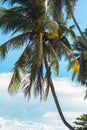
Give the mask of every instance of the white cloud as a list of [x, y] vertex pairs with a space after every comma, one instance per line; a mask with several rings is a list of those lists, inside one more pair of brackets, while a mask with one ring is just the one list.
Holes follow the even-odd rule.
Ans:
[[[61, 126], [58, 127], [57, 125], [55, 126], [50, 124], [49, 126], [49, 123], [47, 124], [36, 122], [32, 122], [34, 123], [30, 122], [19, 121], [16, 119], [9, 120], [2, 118], [0, 118], [0, 130], [16, 130], [14, 129], [19, 130], [50, 130], [48, 129], [53, 130], [58, 130], [56, 129], [61, 128], [63, 127]], [[64, 130], [63, 128], [62, 130]]]
[[[16, 95], [16, 97], [12, 97], [8, 94], [7, 89], [12, 74], [10, 73], [3, 73], [1, 74], [0, 75], [0, 107], [1, 105], [0, 112], [0, 117], [3, 117], [1, 118], [0, 119], [0, 130], [9, 130], [13, 129], [22, 130], [46, 130], [55, 130], [59, 129], [64, 130], [68, 130], [63, 124], [57, 112], [57, 110], [55, 104], [53, 100], [53, 96], [52, 98], [50, 94], [46, 103], [42, 102], [43, 103], [38, 102], [37, 98], [36, 100], [32, 99], [31, 100], [29, 103], [25, 100], [24, 99], [23, 94], [19, 93], [21, 94]], [[84, 94], [85, 88], [74, 83], [65, 78], [60, 78], [62, 79], [57, 79], [53, 80], [56, 92], [61, 106], [64, 114], [66, 118], [71, 124], [75, 121], [76, 117], [80, 116], [82, 113], [86, 113], [87, 111], [87, 101], [85, 100], [84, 99]], [[19, 117], [23, 119], [24, 120], [27, 118], [30, 122], [31, 119], [33, 121], [30, 123], [25, 121], [19, 121]], [[7, 120], [4, 115], [7, 115], [7, 117], [11, 116], [13, 119], [11, 121], [11, 119]], [[17, 111], [19, 115], [17, 115]], [[13, 118], [17, 118], [18, 119], [15, 119]], [[11, 114], [13, 115], [10, 115]]]
[[12, 75], [12, 73], [1, 73], [0, 76], [0, 90], [5, 89], [7, 89], [8, 86]]
[[76, 94], [84, 92], [85, 88], [82, 86], [80, 86], [71, 81], [66, 78], [63, 78], [59, 79], [53, 80], [56, 91], [62, 93], [71, 94], [69, 95], [73, 94]]
[[84, 100], [85, 92], [86, 88], [83, 86], [77, 85], [79, 84], [74, 83], [71, 81], [65, 78], [63, 78], [59, 79], [53, 80], [56, 92], [61, 102], [63, 102], [65, 105], [65, 102], [70, 105], [73, 106], [71, 105], [75, 106], [75, 105], [79, 106], [83, 106], [84, 104], [87, 105], [87, 104], [86, 100]]
[[[60, 117], [57, 112], [48, 112], [44, 114], [43, 117], [44, 119], [50, 121], [50, 124], [53, 124], [55, 126], [59, 125], [60, 127], [60, 129], [65, 129], [68, 130], [64, 125], [60, 118]], [[69, 123], [73, 126], [74, 126], [74, 122], [76, 118], [80, 116], [80, 115], [84, 113], [78, 112], [73, 112], [69, 111], [71, 112], [67, 111], [69, 112], [63, 112], [63, 113], [65, 117], [65, 118], [68, 122]], [[64, 128], [62, 128], [62, 127], [63, 127]]]

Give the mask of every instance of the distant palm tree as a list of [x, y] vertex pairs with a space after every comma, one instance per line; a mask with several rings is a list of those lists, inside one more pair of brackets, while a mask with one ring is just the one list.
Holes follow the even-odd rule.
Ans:
[[[77, 79], [82, 85], [87, 86], [87, 47], [86, 43], [85, 45], [81, 36], [79, 36], [75, 39], [77, 40], [74, 42], [74, 49], [78, 51], [75, 52], [76, 60], [78, 61], [79, 65], [79, 73], [77, 77]], [[87, 38], [87, 29], [85, 29], [85, 31], [83, 33], [86, 38]], [[86, 93], [85, 98], [87, 98], [87, 90]]]
[[[75, 59], [72, 47], [71, 46], [67, 37], [70, 34], [75, 39], [75, 35], [73, 31], [72, 32], [72, 27], [67, 27], [61, 16], [61, 10], [60, 13], [54, 12], [57, 10], [50, 8], [52, 7], [52, 3], [48, 3], [48, 10], [46, 7], [46, 1], [42, 0], [12, 0], [6, 1], [8, 0], [3, 0], [3, 2], [8, 2], [12, 7], [8, 9], [2, 8], [0, 10], [0, 27], [5, 34], [9, 33], [7, 32], [12, 32], [12, 38], [0, 46], [0, 55], [1, 59], [4, 59], [9, 50], [11, 50], [18, 49], [25, 45], [25, 49], [24, 51], [17, 61], [14, 66], [14, 70], [12, 78], [9, 85], [8, 90], [10, 94], [15, 94], [22, 87], [24, 91], [24, 95], [29, 97], [30, 98], [32, 88], [34, 91], [34, 95], [35, 97], [40, 94], [40, 97], [42, 100], [43, 96], [46, 100], [49, 92], [49, 88], [51, 87], [51, 91], [55, 101], [57, 108], [62, 119], [64, 123], [70, 130], [74, 130], [74, 128], [66, 121], [64, 117], [59, 103], [57, 98], [52, 80], [51, 76], [52, 68], [56, 73], [58, 76], [59, 66], [59, 61], [61, 58], [61, 56], [65, 56], [66, 60], [67, 59], [70, 64], [73, 59], [75, 61], [71, 67], [75, 75], [79, 71], [78, 67], [78, 63]], [[43, 91], [43, 89], [44, 91], [44, 83], [46, 83], [45, 91], [45, 95]], [[54, 0], [54, 4], [56, 8], [56, 0]]]
[[65, 0], [66, 10], [67, 8], [67, 15], [69, 12], [69, 16], [71, 16], [80, 34], [82, 38], [84, 44], [87, 48], [86, 42], [87, 44], [87, 39], [86, 38], [82, 32], [79, 25], [78, 24], [74, 16], [73, 12], [75, 5], [78, 0], [74, 0], [70, 1], [69, 0]]
[[76, 130], [87, 130], [87, 114], [84, 114], [79, 117], [75, 119], [77, 120], [74, 122], [76, 126], [75, 127]]
[[[67, 20], [72, 18], [81, 36], [85, 46], [86, 46], [87, 40], [83, 33], [82, 32], [78, 23], [74, 16], [74, 14], [75, 6], [78, 1], [79, 0], [53, 0], [55, 1], [49, 0], [49, 4], [50, 2], [53, 9], [54, 7], [56, 11], [55, 10], [55, 15], [53, 16], [59, 15], [57, 16], [61, 16], [62, 13], [63, 15], [62, 11], [63, 13], [63, 9], [64, 11], [64, 15], [66, 16]], [[56, 17], [56, 21], [58, 18], [59, 17]]]
[[[77, 53], [75, 53], [76, 59], [77, 60], [72, 60], [71, 64], [69, 64], [69, 68], [73, 68], [72, 67], [74, 63], [74, 69], [72, 79], [76, 76], [78, 81], [82, 83], [82, 85], [83, 85], [87, 86], [87, 30], [86, 28], [84, 32], [82, 32], [74, 16], [74, 14], [75, 6], [78, 0], [69, 0], [71, 1], [67, 0], [63, 0], [65, 1], [59, 0], [55, 0], [55, 8], [56, 12], [57, 12], [61, 13], [59, 14], [62, 15], [62, 8], [65, 9], [65, 13], [67, 17], [67, 19], [72, 18], [81, 36], [77, 36], [75, 39], [74, 44], [74, 48]], [[76, 73], [78, 70], [77, 64], [75, 68], [75, 66], [76, 62], [80, 63], [79, 64], [79, 72], [78, 74]], [[87, 98], [87, 90], [86, 93], [85, 98]], [[55, 17], [56, 15], [57, 14], [59, 13], [55, 13]], [[58, 18], [57, 16], [56, 18]]]

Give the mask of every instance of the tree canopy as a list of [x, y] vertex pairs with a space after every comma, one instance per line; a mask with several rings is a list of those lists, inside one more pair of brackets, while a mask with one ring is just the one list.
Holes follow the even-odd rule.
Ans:
[[77, 120], [74, 122], [76, 126], [75, 127], [76, 130], [87, 130], [87, 114], [84, 114], [79, 117], [75, 119]]
[[[36, 1], [30, 0], [22, 1], [24, 0], [12, 0], [6, 1], [8, 0], [3, 0], [3, 2], [7, 2], [10, 6], [9, 9], [1, 8], [0, 11], [0, 27], [5, 34], [6, 34], [11, 31], [12, 33], [12, 37], [6, 42], [0, 46], [0, 56], [3, 60], [10, 49], [13, 50], [17, 48], [20, 48], [25, 45], [25, 49], [23, 53], [15, 64], [14, 67], [14, 71], [11, 82], [10, 83], [8, 89], [10, 93], [11, 94], [17, 92], [21, 86], [21, 83], [23, 83], [22, 86], [24, 90], [25, 96], [30, 95], [30, 92], [33, 85], [35, 89], [34, 93], [35, 93], [36, 96], [39, 91], [40, 95], [42, 95], [42, 91], [44, 80], [44, 78], [47, 84], [46, 95], [47, 95], [49, 89], [49, 85], [51, 74], [51, 69], [53, 69], [58, 75], [59, 69], [59, 62], [61, 58], [61, 56], [65, 56], [71, 66], [74, 75], [78, 75], [79, 68], [78, 66], [78, 62], [75, 58], [73, 50], [73, 48], [68, 38], [69, 34], [74, 41], [76, 38], [75, 34], [73, 30], [73, 26], [68, 27], [67, 22], [65, 22], [65, 18], [63, 15], [63, 8], [65, 8], [65, 10], [67, 10], [67, 3], [62, 1], [58, 2], [57, 0], [52, 1], [48, 1], [48, 3], [47, 4], [45, 0], [41, 1], [37, 0]], [[45, 60], [43, 59], [46, 59], [48, 63], [48, 69], [45, 68], [44, 64]], [[72, 0], [71, 2], [73, 9], [76, 2]], [[26, 74], [27, 74], [27, 76], [23, 81], [22, 77]], [[44, 68], [46, 71], [42, 72]], [[67, 11], [66, 12], [66, 16], [68, 15]], [[58, 5], [58, 9], [57, 7], [56, 5]]]

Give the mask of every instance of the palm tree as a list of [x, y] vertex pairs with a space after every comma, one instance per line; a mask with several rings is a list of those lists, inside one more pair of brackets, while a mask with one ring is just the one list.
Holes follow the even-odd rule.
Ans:
[[65, 0], [65, 4], [67, 11], [67, 15], [69, 12], [69, 16], [70, 14], [72, 18], [81, 36], [83, 41], [84, 46], [87, 47], [87, 43], [86, 45], [87, 42], [87, 39], [86, 38], [82, 32], [75, 18], [73, 13], [74, 7], [74, 6], [78, 0], [74, 0], [70, 1], [69, 0]]
[[[77, 80], [83, 85], [87, 86], [87, 68], [86, 70], [87, 66], [87, 30], [86, 28], [84, 32], [82, 32], [74, 16], [74, 14], [75, 6], [78, 0], [70, 0], [72, 1], [67, 0], [61, 1], [63, 0], [55, 0], [54, 6], [52, 2], [52, 5], [54, 7], [55, 7], [56, 12], [54, 16], [57, 18], [59, 17], [57, 16], [60, 12], [60, 16], [62, 16], [62, 8], [66, 10], [65, 11], [67, 19], [72, 18], [76, 26], [79, 31], [81, 36], [77, 36], [74, 40], [75, 40], [74, 43], [74, 49], [75, 49], [77, 53], [75, 53], [76, 59], [77, 60], [72, 60], [71, 64], [69, 64], [69, 69], [72, 68], [73, 65], [74, 67], [72, 79], [76, 76]], [[77, 61], [79, 65], [79, 72], [78, 70], [78, 66], [76, 65], [76, 68], [75, 65]], [[87, 98], [87, 90], [86, 93], [85, 98]]]
[[[87, 39], [86, 38], [82, 32], [79, 25], [78, 24], [77, 20], [75, 19], [74, 14], [75, 6], [78, 0], [53, 0], [55, 1], [50, 0], [49, 3], [51, 3], [52, 8], [55, 8], [55, 15], [54, 16], [58, 15], [56, 16], [62, 16], [63, 15], [62, 11], [63, 12], [64, 9], [64, 14], [66, 16], [67, 20], [71, 18], [72, 18], [81, 36], [83, 41], [85, 47], [86, 46], [87, 48], [86, 42], [87, 44]], [[58, 18], [59, 17], [56, 17], [56, 22]]]
[[[85, 46], [83, 40], [81, 36], [77, 36], [76, 41], [74, 43], [74, 49], [76, 50], [75, 54], [77, 62], [78, 60], [79, 66], [79, 72], [77, 78], [77, 79], [82, 85], [87, 86], [87, 46]], [[87, 29], [85, 29], [85, 31], [83, 33], [86, 38], [87, 36]], [[86, 93], [85, 98], [87, 98], [87, 90]], [[73, 77], [75, 76], [74, 74]]]
[[[57, 108], [62, 119], [64, 123], [70, 130], [74, 130], [74, 128], [66, 121], [64, 117], [59, 103], [56, 95], [51, 76], [52, 68], [56, 73], [58, 76], [59, 65], [59, 61], [61, 58], [61, 56], [65, 56], [67, 60], [68, 60], [70, 64], [73, 59], [75, 61], [74, 62], [72, 66], [71, 66], [74, 73], [77, 74], [78, 72], [78, 63], [75, 59], [73, 52], [73, 50], [66, 35], [70, 34], [75, 39], [75, 35], [73, 31], [72, 32], [72, 27], [68, 28], [65, 22], [61, 22], [61, 11], [58, 13], [51, 9], [52, 4], [48, 3], [48, 11], [50, 10], [47, 15], [47, 10], [45, 6], [46, 4], [44, 0], [43, 1], [35, 0], [12, 0], [6, 1], [8, 0], [3, 0], [3, 2], [8, 2], [12, 7], [8, 9], [2, 8], [0, 10], [0, 27], [5, 34], [6, 34], [11, 31], [12, 35], [11, 39], [6, 42], [0, 46], [0, 56], [3, 60], [10, 49], [13, 50], [18, 48], [18, 49], [25, 45], [25, 49], [24, 51], [17, 61], [14, 66], [14, 70], [12, 78], [9, 85], [8, 90], [10, 94], [16, 94], [21, 87], [24, 91], [24, 95], [29, 97], [30, 99], [31, 91], [33, 88], [35, 97], [40, 94], [40, 97], [42, 100], [43, 96], [46, 100], [49, 92], [49, 88], [51, 88], [51, 91], [55, 101]], [[44, 81], [46, 84], [45, 91], [45, 95], [44, 92]], [[56, 15], [59, 19], [59, 20], [55, 17]], [[55, 3], [56, 0], [53, 2]], [[44, 72], [42, 71], [45, 70]]]
[[[78, 130], [87, 130], [87, 114], [84, 114], [79, 117], [75, 119], [77, 120], [74, 122], [76, 126], [75, 129]], [[78, 126], [78, 127], [77, 128], [77, 126]]]

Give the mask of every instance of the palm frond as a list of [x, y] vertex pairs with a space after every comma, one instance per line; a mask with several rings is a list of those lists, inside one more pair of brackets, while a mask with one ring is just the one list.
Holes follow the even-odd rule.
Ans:
[[74, 47], [76, 51], [76, 54], [75, 55], [79, 64], [79, 74], [77, 78], [78, 81], [83, 85], [87, 86], [87, 47], [85, 43], [84, 45], [82, 38], [79, 36], [76, 37], [76, 42], [74, 43]]
[[60, 28], [59, 33], [61, 32], [62, 34], [61, 33], [61, 38], [64, 36], [69, 36], [73, 39], [71, 40], [74, 40], [76, 39], [76, 35], [74, 31], [73, 30], [75, 26], [74, 25], [70, 26], [66, 26], [68, 25], [64, 23], [60, 24], [59, 23], [59, 28], [60, 26], [59, 30]]
[[63, 40], [62, 44], [64, 44], [64, 45], [68, 52], [69, 51], [72, 53], [71, 51], [73, 50], [72, 46], [69, 41], [64, 35], [61, 40], [62, 42]]
[[16, 68], [14, 68], [14, 72], [13, 73], [12, 78], [9, 85], [8, 90], [11, 95], [17, 93], [21, 86], [22, 77], [18, 69]]
[[68, 19], [71, 18], [71, 13], [70, 15], [69, 6], [71, 9], [73, 14], [75, 10], [75, 6], [78, 0], [74, 0], [68, 1], [70, 0], [65, 0], [65, 9], [67, 16]]
[[[16, 6], [14, 7], [9, 9], [1, 8], [0, 9], [0, 27], [3, 31], [4, 34], [5, 32], [5, 34], [11, 31], [12, 31], [16, 32], [17, 30], [20, 31], [26, 31], [24, 30], [31, 31], [32, 29], [32, 25], [34, 29], [35, 24], [36, 25], [36, 29], [38, 26], [36, 24], [39, 24], [41, 21], [41, 25], [45, 18], [45, 10], [44, 12], [43, 9], [44, 8], [38, 9], [39, 5], [37, 8], [33, 9], [30, 7], [32, 6], [28, 7]], [[38, 11], [41, 10], [42, 10], [42, 11]]]
[[76, 50], [80, 52], [83, 51], [87, 51], [87, 45], [83, 43], [83, 41], [81, 37], [79, 36], [77, 36], [75, 41], [73, 45], [73, 46]]
[[32, 48], [33, 45], [32, 44], [28, 44], [22, 54], [19, 58], [17, 62], [15, 63], [15, 67], [21, 69], [19, 70], [23, 73], [27, 73], [27, 71], [29, 68], [29, 63], [31, 58]]
[[54, 0], [49, 0], [48, 3], [48, 12], [50, 12], [49, 16], [50, 16], [54, 19], [56, 20], [54, 21], [60, 22], [62, 16], [62, 12], [63, 2], [62, 0], [56, 0], [52, 1]]
[[84, 99], [87, 99], [87, 90], [86, 88]]
[[10, 9], [0, 8], [0, 27], [3, 31], [3, 33], [7, 34], [9, 32], [14, 30], [18, 28], [22, 25], [27, 22], [26, 13], [25, 15], [26, 11], [22, 8], [20, 7], [18, 8], [19, 7], [15, 7]]
[[27, 85], [24, 90], [24, 95], [26, 98], [27, 96], [29, 100], [31, 96], [31, 86], [29, 85]]
[[72, 47], [69, 42], [68, 39], [67, 40], [64, 36], [61, 41], [61, 51], [62, 55], [64, 55], [67, 60], [70, 61], [72, 61], [70, 60], [75, 58], [74, 55]]
[[31, 96], [31, 92], [30, 79], [30, 74], [26, 73], [25, 74], [25, 75], [22, 81], [22, 87], [24, 91], [24, 95], [26, 98], [27, 96], [29, 100]]
[[71, 69], [73, 73], [72, 80], [75, 76], [78, 77], [79, 73], [79, 64], [77, 60], [73, 60], [70, 65], [68, 69]]
[[24, 43], [28, 43], [29, 41], [29, 33], [23, 33], [25, 34], [21, 34], [9, 40], [0, 46], [0, 56], [3, 60], [4, 59], [9, 50], [13, 49], [12, 50], [19, 48], [18, 49], [24, 45]]
[[79, 62], [80, 69], [79, 70], [79, 74], [77, 80], [83, 84], [83, 85], [87, 86], [87, 52], [82, 52], [80, 55], [78, 62]]
[[[28, 97], [28, 100], [31, 96], [31, 91], [34, 90], [34, 95], [36, 98], [39, 94], [40, 96], [41, 101], [43, 96], [44, 83], [43, 76], [42, 72], [38, 72], [40, 71], [40, 69], [39, 67], [36, 73], [36, 76], [34, 82], [33, 81], [32, 86], [30, 82], [32, 82], [30, 80], [31, 76], [30, 78], [31, 74], [28, 74], [24, 80], [23, 79], [22, 85], [24, 92], [24, 96], [27, 97]], [[41, 69], [41, 71], [42, 71], [42, 70]], [[35, 88], [32, 88], [33, 87]]]
[[50, 66], [52, 66], [55, 73], [58, 75], [59, 69], [59, 67], [57, 55], [54, 49], [51, 45], [50, 43], [50, 52], [51, 50], [50, 55], [51, 55], [50, 58], [50, 62], [51, 62]]
[[[36, 97], [39, 93], [42, 99], [43, 82], [43, 72], [42, 74], [43, 69], [44, 68], [40, 67], [42, 63], [41, 61], [41, 64], [38, 64], [39, 56], [39, 50], [40, 52], [39, 44], [40, 40], [39, 42], [39, 37], [36, 38], [35, 37], [32, 41], [32, 44], [31, 42], [29, 46], [28, 44], [28, 46], [21, 57], [19, 59], [17, 63], [16, 62], [17, 67], [21, 68], [19, 69], [24, 69], [25, 72], [29, 74], [25, 80], [24, 81], [23, 89], [24, 89], [25, 96], [29, 96], [31, 92], [30, 92], [33, 86], [34, 86], [34, 94]], [[21, 62], [22, 60], [22, 64], [21, 66]], [[27, 56], [27, 60], [26, 58]], [[28, 93], [29, 91], [29, 95]]]
[[42, 64], [39, 68], [38, 66], [37, 73], [34, 85], [34, 93], [35, 97], [39, 95], [40, 93], [40, 97], [42, 100], [43, 94], [44, 82], [43, 73], [43, 69]]

